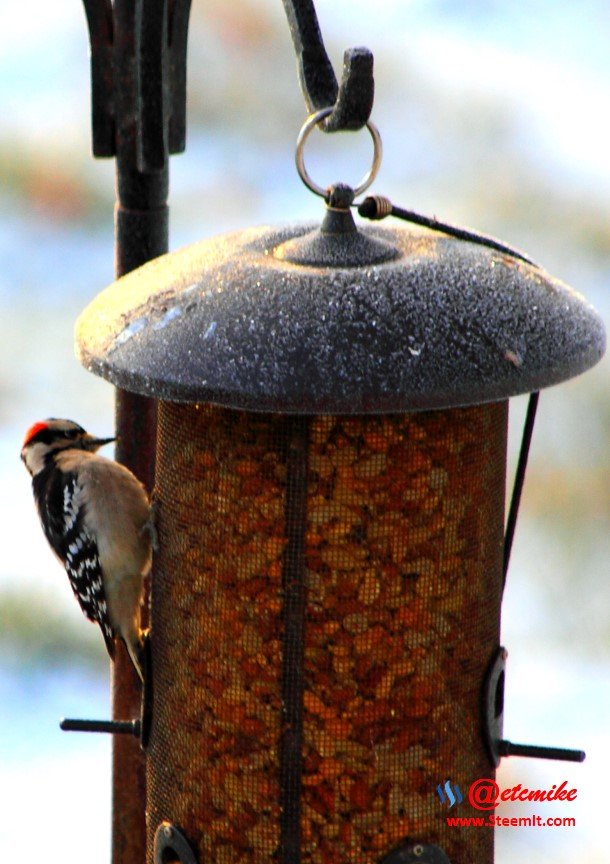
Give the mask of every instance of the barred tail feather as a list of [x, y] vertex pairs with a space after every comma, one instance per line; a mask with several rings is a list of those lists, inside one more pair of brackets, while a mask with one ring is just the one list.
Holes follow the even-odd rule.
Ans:
[[143, 684], [144, 678], [143, 670], [144, 666], [144, 651], [141, 639], [134, 633], [131, 638], [124, 638], [124, 643], [140, 680]]
[[105, 644], [110, 658], [114, 661], [115, 657], [116, 650], [114, 638], [113, 633], [103, 626], [101, 624], [100, 627], [101, 631], [104, 638]]

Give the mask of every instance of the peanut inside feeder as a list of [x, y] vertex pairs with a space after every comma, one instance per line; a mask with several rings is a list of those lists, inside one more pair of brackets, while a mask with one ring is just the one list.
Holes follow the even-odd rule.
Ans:
[[[150, 824], [170, 818], [196, 840], [203, 860], [264, 862], [280, 847], [285, 808], [296, 807], [303, 858], [314, 862], [377, 860], [407, 836], [427, 837], [462, 855], [460, 831], [447, 829], [434, 789], [444, 778], [491, 775], [480, 731], [480, 668], [487, 665], [499, 638], [506, 403], [410, 415], [297, 418], [307, 440], [301, 490], [292, 488], [290, 449], [296, 418], [165, 403], [161, 404], [157, 487], [161, 546], [152, 601], [155, 701], [149, 758]], [[292, 784], [282, 769], [283, 704], [301, 701], [300, 783]], [[287, 678], [283, 660], [296, 625], [302, 635], [302, 663]], [[304, 580], [299, 622], [285, 616], [290, 578]], [[303, 491], [302, 560], [296, 560], [292, 509]], [[476, 861], [489, 857], [493, 833], [476, 831]]]

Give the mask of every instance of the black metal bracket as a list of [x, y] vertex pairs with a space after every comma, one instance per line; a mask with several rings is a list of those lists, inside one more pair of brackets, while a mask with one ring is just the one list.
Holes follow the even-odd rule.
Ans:
[[483, 728], [486, 748], [491, 762], [497, 768], [501, 758], [507, 756], [519, 756], [564, 761], [583, 762], [586, 754], [580, 750], [533, 745], [516, 744], [503, 738], [504, 700], [506, 661], [508, 654], [505, 648], [499, 647], [493, 657], [485, 677], [482, 698]]
[[157, 828], [154, 839], [153, 860], [154, 864], [198, 864], [194, 851], [184, 835], [177, 827], [165, 820]]
[[363, 127], [369, 119], [374, 100], [373, 55], [367, 48], [361, 47], [345, 50], [341, 81], [339, 85], [326, 51], [319, 26], [313, 0], [283, 0], [285, 10], [297, 57], [299, 80], [309, 114], [334, 106], [329, 116], [319, 123], [319, 128], [327, 132], [346, 130], [357, 130]]
[[[113, 0], [83, 0], [89, 31], [91, 55], [93, 154], [98, 157], [116, 156], [120, 148], [121, 128], [136, 122], [135, 138], [138, 170], [145, 173], [163, 170], [169, 154], [183, 152], [186, 140], [186, 48], [191, 0]], [[126, 34], [133, 34], [133, 40], [126, 38]]]
[[80, 732], [88, 732], [131, 735], [139, 739], [142, 749], [146, 749], [148, 743], [152, 718], [153, 695], [152, 690], [152, 661], [151, 644], [148, 632], [144, 639], [142, 654], [144, 680], [142, 694], [141, 713], [140, 718], [129, 720], [92, 720], [68, 718], [63, 718], [59, 723], [61, 731]]
[[141, 721], [138, 719], [121, 721], [111, 720], [88, 720], [67, 718], [63, 718], [59, 723], [61, 731], [93, 732], [115, 734], [129, 734], [139, 738], [141, 733]]
[[452, 864], [446, 853], [439, 846], [421, 841], [410, 841], [402, 844], [383, 858], [380, 864]]

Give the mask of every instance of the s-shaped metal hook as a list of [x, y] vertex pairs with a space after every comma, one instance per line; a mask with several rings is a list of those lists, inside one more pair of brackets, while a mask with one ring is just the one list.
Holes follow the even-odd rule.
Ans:
[[326, 132], [361, 129], [367, 122], [372, 109], [374, 96], [373, 55], [367, 48], [359, 47], [345, 50], [342, 76], [339, 84], [325, 49], [317, 18], [313, 0], [283, 0], [284, 5], [297, 57], [300, 83], [309, 114], [331, 107], [332, 111], [318, 127]]

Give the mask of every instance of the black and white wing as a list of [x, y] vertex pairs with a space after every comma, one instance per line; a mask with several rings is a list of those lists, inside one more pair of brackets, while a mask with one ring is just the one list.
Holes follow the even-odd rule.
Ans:
[[[75, 475], [54, 470], [49, 476], [41, 477], [39, 481], [46, 481], [45, 486], [36, 497], [39, 504], [41, 519], [46, 536], [54, 551], [64, 564], [73, 591], [85, 615], [92, 621], [99, 624], [110, 656], [114, 658], [114, 632], [110, 623], [97, 545], [94, 538], [87, 532], [83, 518], [82, 493]], [[35, 485], [38, 478], [34, 477]]]
[[91, 620], [99, 624], [110, 656], [114, 658], [114, 633], [110, 624], [101, 568], [98, 555], [97, 545], [84, 530], [76, 530], [73, 536], [68, 535], [64, 562], [71, 586], [85, 615]]

